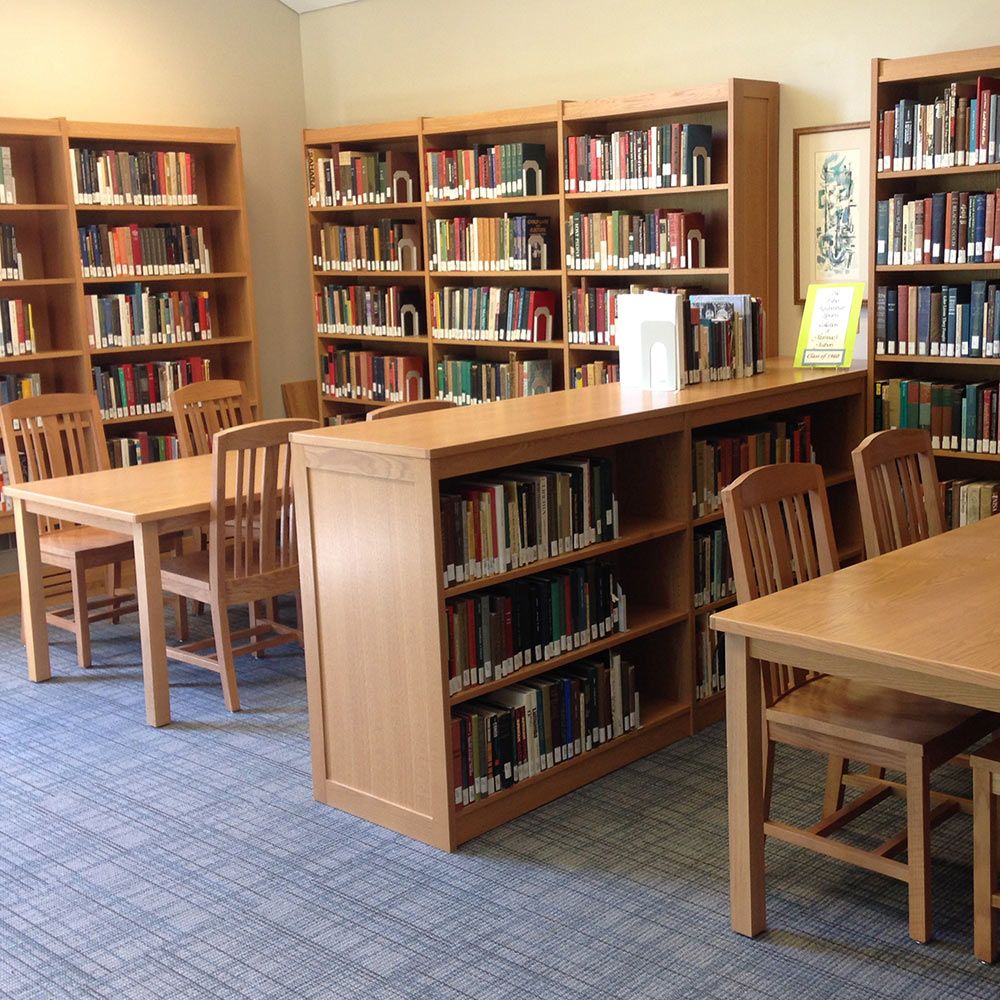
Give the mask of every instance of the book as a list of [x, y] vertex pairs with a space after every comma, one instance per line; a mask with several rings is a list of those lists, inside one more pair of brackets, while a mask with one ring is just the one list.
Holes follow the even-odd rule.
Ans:
[[311, 147], [306, 150], [306, 165], [309, 205], [314, 208], [373, 204], [406, 203], [419, 201], [419, 169], [417, 154], [393, 149], [375, 151], [342, 149], [337, 143], [329, 147]]
[[688, 384], [752, 376], [766, 371], [766, 319], [760, 299], [747, 295], [729, 295], [697, 294], [689, 296], [690, 322], [687, 338], [685, 366]]
[[430, 271], [470, 271], [474, 272], [548, 270], [549, 249], [548, 242], [549, 222], [548, 218], [532, 215], [506, 214], [501, 217], [477, 217], [431, 218], [427, 224], [427, 239]]
[[431, 302], [431, 333], [434, 338], [441, 339], [505, 342], [547, 342], [555, 339], [556, 297], [555, 291], [522, 287], [478, 286], [444, 286], [433, 291]]
[[595, 361], [573, 366], [570, 372], [570, 388], [576, 389], [597, 385], [616, 383], [620, 381], [620, 371], [618, 363], [602, 361]]
[[128, 285], [121, 291], [102, 294], [89, 294], [85, 296], [84, 320], [90, 347], [94, 349], [204, 341], [213, 338], [213, 304], [209, 291], [185, 290], [155, 291], [140, 284]]
[[511, 351], [506, 362], [445, 356], [438, 360], [436, 367], [436, 396], [463, 405], [475, 404], [550, 392], [552, 388], [552, 363], [551, 359], [523, 358]]
[[424, 316], [424, 297], [421, 288], [398, 285], [344, 285], [326, 284], [314, 294], [314, 315], [317, 333], [325, 334], [395, 337], [423, 336], [426, 331]]
[[725, 527], [721, 525], [695, 530], [693, 542], [695, 560], [694, 575], [694, 608], [698, 608], [719, 602], [735, 595], [735, 583]]
[[91, 370], [93, 388], [97, 396], [102, 417], [107, 420], [165, 412], [170, 412], [170, 395], [175, 389], [190, 383], [211, 379], [211, 359], [197, 356], [158, 362], [132, 362], [104, 367], [95, 365]]
[[345, 225], [326, 223], [313, 226], [313, 263], [315, 269], [326, 271], [416, 271], [422, 268], [420, 230], [419, 224], [384, 218], [374, 222], [355, 225]]
[[84, 147], [72, 147], [70, 151], [70, 164], [75, 202], [79, 205], [194, 205], [199, 203], [198, 184], [199, 177], [194, 156], [191, 152], [178, 150], [149, 150], [131, 151], [107, 149], [101, 150]]
[[154, 435], [142, 430], [130, 436], [108, 438], [107, 443], [110, 465], [115, 468], [127, 467], [154, 462], [169, 460], [180, 457], [179, 441], [176, 435]]
[[13, 204], [17, 203], [16, 183], [12, 161], [12, 151], [10, 146], [0, 145], [0, 203]]
[[706, 262], [705, 222], [702, 213], [660, 208], [644, 213], [617, 210], [573, 213], [566, 218], [565, 247], [566, 266], [570, 269], [592, 271], [689, 269], [694, 266], [703, 267]]
[[330, 397], [392, 403], [417, 401], [428, 397], [425, 359], [419, 356], [401, 355], [388, 355], [373, 351], [348, 349], [340, 349], [331, 344], [320, 358], [322, 392]]
[[211, 265], [205, 227], [184, 224], [162, 223], [145, 226], [135, 224], [115, 225], [97, 223], [78, 227], [80, 255], [84, 278], [135, 276], [178, 275], [211, 272]]
[[725, 690], [726, 675], [725, 670], [725, 643], [719, 639], [719, 635], [710, 625], [710, 616], [704, 614], [695, 616], [695, 700], [704, 700]]
[[470, 147], [425, 151], [425, 171], [428, 201], [499, 199], [510, 197], [531, 197], [545, 194], [546, 152], [544, 144], [519, 142], [494, 144], [477, 144]]
[[18, 248], [14, 224], [0, 224], [0, 280], [23, 280], [25, 276], [23, 260]]
[[35, 322], [35, 309], [31, 302], [21, 299], [0, 299], [0, 357], [9, 357], [37, 353], [37, 344]]

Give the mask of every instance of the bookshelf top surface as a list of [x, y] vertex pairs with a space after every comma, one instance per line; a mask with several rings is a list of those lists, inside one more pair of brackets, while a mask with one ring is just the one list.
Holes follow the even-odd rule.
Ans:
[[1000, 46], [987, 47], [892, 59], [878, 58], [874, 60], [877, 83], [893, 83], [918, 82], [925, 79], [950, 78], [989, 73], [1000, 68]]
[[100, 141], [104, 142], [143, 143], [176, 143], [184, 145], [235, 145], [239, 138], [239, 129], [235, 127], [190, 127], [166, 125], [126, 124], [95, 122], [66, 121], [66, 132], [71, 143]]
[[61, 123], [59, 119], [32, 119], [0, 117], [0, 138], [16, 136], [23, 136], [27, 137], [38, 136], [54, 137], [61, 135]]
[[[466, 407], [420, 413], [403, 418], [326, 428], [292, 435], [298, 444], [424, 458], [439, 458], [569, 432], [580, 434], [592, 428], [639, 422], [692, 411], [707, 410], [703, 423], [716, 422], [712, 410], [722, 403], [744, 400], [752, 403], [756, 397], [775, 395], [777, 409], [796, 405], [796, 399], [781, 399], [782, 391], [806, 384], [839, 382], [851, 383], [848, 392], [862, 390], [867, 372], [862, 362], [847, 370], [795, 370], [791, 358], [771, 358], [766, 373], [752, 378], [690, 386], [676, 392], [653, 392], [612, 384]], [[579, 447], [586, 447], [586, 439], [582, 436]]]
[[347, 125], [328, 128], [308, 128], [303, 130], [304, 146], [320, 146], [338, 142], [368, 142], [395, 139], [416, 139], [420, 132], [420, 119], [411, 119], [378, 123]]

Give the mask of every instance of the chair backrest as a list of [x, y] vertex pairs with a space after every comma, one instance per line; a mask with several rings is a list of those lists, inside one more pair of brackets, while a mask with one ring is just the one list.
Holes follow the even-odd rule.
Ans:
[[[211, 585], [231, 595], [242, 587], [246, 588], [247, 599], [253, 599], [253, 586], [264, 578], [285, 582], [289, 591], [296, 588], [298, 565], [291, 481], [291, 451], [288, 440], [289, 434], [318, 427], [318, 421], [294, 419], [260, 421], [218, 432], [214, 438], [213, 488], [209, 541]], [[231, 549], [233, 562], [227, 566], [227, 553]]]
[[[822, 469], [818, 465], [806, 463], [784, 463], [756, 468], [743, 474], [721, 492], [722, 500], [739, 604], [743, 603], [837, 570], [839, 566]], [[779, 664], [765, 664], [763, 669], [765, 701], [769, 705], [816, 674]]]
[[[0, 426], [10, 479], [15, 484], [107, 469], [110, 465], [104, 430], [96, 395], [92, 393], [51, 393], [10, 402], [0, 407]], [[59, 522], [43, 517], [40, 521], [40, 530], [47, 531], [59, 528]]]
[[430, 399], [390, 404], [386, 406], [373, 409], [368, 411], [367, 416], [368, 421], [388, 418], [429, 411], [454, 408], [457, 404], [451, 401], [443, 399]]
[[227, 379], [213, 379], [189, 384], [173, 391], [171, 395], [171, 405], [181, 456], [188, 457], [210, 453], [214, 435], [222, 430], [248, 423], [253, 419], [244, 384], [240, 381]]
[[285, 418], [291, 418], [320, 420], [320, 412], [317, 379], [300, 381], [281, 384], [281, 391]]
[[943, 529], [942, 499], [929, 435], [926, 430], [901, 428], [876, 432], [865, 438], [852, 453], [867, 557], [873, 557], [941, 533]]

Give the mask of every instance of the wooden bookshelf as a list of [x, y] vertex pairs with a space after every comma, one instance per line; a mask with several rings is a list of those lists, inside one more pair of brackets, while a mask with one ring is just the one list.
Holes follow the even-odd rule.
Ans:
[[[69, 205], [69, 233], [74, 247], [72, 276], [78, 313], [75, 322], [85, 387], [94, 387], [90, 367], [170, 360], [197, 355], [211, 359], [211, 377], [243, 380], [254, 406], [260, 399], [259, 368], [240, 129], [108, 124], [95, 122], [62, 121], [65, 197]], [[135, 283], [157, 291], [194, 290], [210, 292], [212, 339], [165, 344], [102, 348], [88, 344], [84, 316], [87, 294], [105, 294]], [[191, 154], [195, 163], [197, 205], [105, 205], [76, 203], [68, 159], [75, 148], [140, 152], [146, 150], [179, 150]], [[144, 226], [164, 223], [202, 225], [211, 260], [212, 272], [195, 274], [83, 277], [76, 229], [91, 224], [125, 225], [133, 222]], [[110, 436], [116, 437], [142, 430], [158, 434], [171, 433], [168, 414], [159, 413], [104, 420]]]
[[[1000, 162], [904, 170], [878, 170], [878, 116], [904, 98], [931, 102], [951, 82], [975, 84], [978, 75], [1000, 75], [1000, 46], [896, 59], [875, 58], [872, 63], [871, 94], [871, 191], [870, 195], [868, 293], [869, 301], [868, 352], [871, 387], [868, 411], [868, 428], [874, 428], [874, 382], [894, 378], [949, 382], [996, 381], [1000, 374], [1000, 358], [876, 354], [875, 301], [879, 289], [904, 284], [965, 284], [976, 279], [1000, 279], [1000, 262], [881, 265], [876, 264], [876, 203], [899, 193], [926, 197], [938, 191], [991, 192], [1000, 187]], [[1000, 455], [936, 450], [940, 478], [992, 476], [991, 462], [1000, 479]]]
[[[430, 320], [432, 294], [443, 286], [486, 285], [538, 287], [556, 292], [555, 338], [550, 342], [530, 343], [387, 337], [386, 348], [426, 359], [429, 383], [441, 356], [498, 360], [515, 350], [531, 358], [548, 357], [553, 361], [553, 389], [569, 387], [572, 367], [592, 360], [614, 360], [618, 349], [604, 345], [569, 344], [566, 302], [571, 289], [591, 287], [626, 287], [637, 282], [654, 286], [681, 286], [696, 291], [755, 294], [763, 299], [767, 317], [768, 355], [778, 352], [777, 237], [778, 84], [769, 82], [733, 79], [712, 86], [589, 101], [562, 101], [520, 109], [303, 131], [304, 149], [328, 150], [334, 142], [350, 150], [399, 150], [419, 155], [419, 199], [404, 203], [322, 207], [306, 207], [310, 234], [309, 259], [314, 295], [328, 284], [381, 284], [396, 281], [424, 290], [425, 324]], [[675, 122], [712, 124], [713, 139], [711, 183], [698, 186], [610, 192], [567, 193], [564, 189], [564, 139], [592, 131], [640, 128]], [[708, 234], [708, 267], [656, 270], [577, 271], [566, 266], [564, 243], [567, 217], [575, 210], [651, 210], [660, 207], [704, 212]], [[432, 219], [459, 216], [499, 216], [509, 212], [541, 215], [550, 220], [549, 265], [545, 271], [432, 271], [428, 267], [427, 225]], [[543, 193], [539, 196], [430, 200], [425, 172], [425, 152], [500, 142], [544, 143]], [[423, 269], [409, 272], [317, 271], [312, 265], [313, 228], [327, 221], [359, 223], [381, 217], [421, 222]], [[377, 350], [379, 338], [327, 333], [316, 336], [316, 359], [330, 345]], [[321, 406], [326, 417], [345, 411], [342, 401], [322, 397]]]
[[[769, 416], [812, 415], [815, 453], [825, 469], [841, 553], [860, 552], [861, 535], [849, 453], [864, 433], [867, 375], [862, 365], [848, 372], [796, 371], [787, 359], [776, 359], [763, 376], [655, 394], [611, 385], [418, 415], [404, 420], [354, 424], [294, 436], [296, 489], [300, 502], [300, 545], [314, 792], [316, 799], [446, 850], [721, 718], [725, 700], [718, 696], [697, 703], [693, 699], [695, 617], [708, 611], [693, 607], [692, 447], [696, 436], [726, 431]], [[620, 650], [638, 669], [642, 727], [466, 807], [453, 804], [451, 710], [498, 689], [609, 649]], [[499, 575], [445, 587], [438, 498], [443, 481], [572, 454], [600, 454], [613, 459], [620, 537]], [[628, 597], [629, 628], [500, 679], [452, 694], [449, 688], [445, 602], [454, 597], [599, 556], [611, 561]]]

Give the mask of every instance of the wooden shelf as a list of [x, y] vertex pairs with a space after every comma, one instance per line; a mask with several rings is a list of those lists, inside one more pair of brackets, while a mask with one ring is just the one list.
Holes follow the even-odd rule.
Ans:
[[325, 393], [321, 393], [321, 400], [326, 403], [335, 404], [341, 404], [351, 406], [378, 407], [390, 405], [388, 401], [333, 396]]
[[127, 424], [132, 424], [143, 421], [162, 420], [173, 420], [173, 415], [171, 411], [165, 411], [156, 413], [144, 414], [130, 415], [122, 417], [104, 418], [104, 422], [105, 426], [109, 426]]
[[877, 273], [943, 272], [959, 272], [1000, 271], [1000, 262], [993, 262], [989, 263], [966, 263], [958, 264], [952, 263], [900, 265], [877, 265], [875, 269]]
[[484, 284], [490, 284], [495, 280], [514, 281], [527, 285], [540, 278], [552, 278], [561, 277], [563, 272], [559, 270], [546, 269], [548, 270], [522, 271], [489, 271], [455, 270], [442, 271], [438, 270], [428, 270], [428, 277], [434, 279], [467, 278], [476, 278]]
[[879, 171], [876, 179], [880, 183], [897, 179], [946, 177], [951, 176], [986, 174], [994, 174], [1000, 172], [1000, 163], [992, 163], [928, 169], [897, 171]]
[[940, 458], [952, 459], [966, 461], [966, 460], [996, 463], [1000, 461], [1000, 454], [990, 453], [969, 452], [941, 449], [936, 449], [933, 454]]
[[248, 273], [243, 271], [231, 272], [208, 272], [189, 274], [161, 275], [126, 275], [110, 277], [84, 277], [81, 282], [85, 285], [111, 285], [155, 283], [159, 284], [180, 282], [184, 283], [212, 281], [244, 280], [248, 278]]
[[55, 213], [68, 211], [69, 205], [66, 203], [17, 203], [13, 204], [5, 203], [0, 203], [0, 215], [7, 214], [15, 214], [47, 213], [51, 212]]
[[75, 211], [79, 214], [154, 215], [159, 214], [184, 216], [202, 214], [229, 214], [242, 212], [241, 206], [230, 204], [202, 204], [187, 205], [144, 205], [130, 204], [120, 205], [74, 204]]
[[737, 599], [736, 595], [733, 594], [719, 600], [698, 606], [693, 607], [694, 614], [699, 616], [706, 614], [710, 614], [728, 607], [736, 603]]
[[567, 346], [570, 351], [578, 351], [597, 352], [619, 354], [619, 346], [616, 344], [596, 344], [568, 343]]
[[91, 357], [98, 357], [151, 352], [155, 353], [167, 351], [197, 352], [205, 348], [216, 348], [229, 347], [239, 344], [252, 344], [254, 339], [249, 336], [240, 337], [215, 337], [204, 340], [185, 341], [165, 344], [134, 344], [126, 346], [106, 348], [90, 348]]
[[458, 208], [463, 209], [493, 206], [501, 206], [505, 208], [520, 207], [529, 208], [534, 205], [558, 205], [561, 200], [559, 193], [530, 196], [517, 196], [490, 198], [464, 199], [450, 199], [427, 200], [423, 203], [428, 210], [432, 210]]
[[428, 336], [391, 336], [338, 333], [317, 333], [318, 339], [348, 342], [354, 341], [369, 344], [381, 343], [390, 344], [419, 344], [426, 345], [429, 341]]
[[7, 291], [13, 292], [22, 289], [39, 288], [59, 286], [69, 286], [75, 284], [74, 278], [52, 277], [50, 278], [39, 278], [8, 280], [0, 278], [0, 294]]
[[873, 359], [876, 364], [886, 363], [893, 364], [918, 364], [953, 365], [992, 366], [1000, 364], [1000, 358], [994, 357], [982, 358], [968, 357], [917, 355], [894, 355], [876, 354]]
[[669, 197], [680, 197], [701, 194], [724, 194], [729, 192], [729, 183], [714, 183], [708, 184], [620, 191], [577, 192], [565, 192], [564, 197], [567, 202], [575, 202], [642, 199]]
[[649, 519], [639, 521], [623, 530], [619, 538], [602, 542], [546, 559], [502, 573], [454, 584], [442, 589], [445, 597], [450, 598], [505, 583], [515, 579], [546, 572], [561, 566], [591, 558], [599, 557], [610, 552], [630, 547], [649, 541], [685, 531], [687, 526], [684, 522], [664, 519]]
[[389, 215], [399, 212], [419, 212], [425, 204], [420, 201], [412, 202], [393, 202], [378, 204], [340, 205], [332, 206], [309, 206], [309, 213], [319, 215], [330, 215], [364, 213], [382, 213]]
[[75, 349], [66, 349], [64, 350], [49, 350], [10, 356], [0, 357], [0, 365], [14, 365], [23, 366], [48, 361], [82, 357], [82, 351]]
[[624, 643], [685, 621], [687, 617], [687, 611], [673, 611], [638, 606], [630, 610], [631, 625], [627, 631], [613, 633], [563, 654], [518, 670], [501, 679], [470, 687], [453, 696], [449, 701], [453, 706], [484, 697], [492, 692], [539, 675], [551, 672], [574, 662], [616, 647]]
[[379, 271], [357, 270], [319, 270], [313, 269], [313, 277], [326, 279], [333, 278], [352, 279], [365, 278], [382, 279], [403, 278], [424, 278], [426, 273], [422, 270], [412, 271]]
[[730, 275], [729, 268], [723, 267], [707, 267], [702, 268], [642, 269], [615, 269], [603, 270], [567, 269], [566, 274], [570, 277], [583, 277], [599, 279], [603, 277], [675, 277], [681, 280], [690, 277], [722, 277]]
[[503, 348], [512, 350], [563, 351], [563, 344], [561, 340], [547, 341], [515, 341], [476, 339], [465, 339], [432, 337], [432, 343], [438, 347], [457, 346], [467, 346], [483, 348]]

